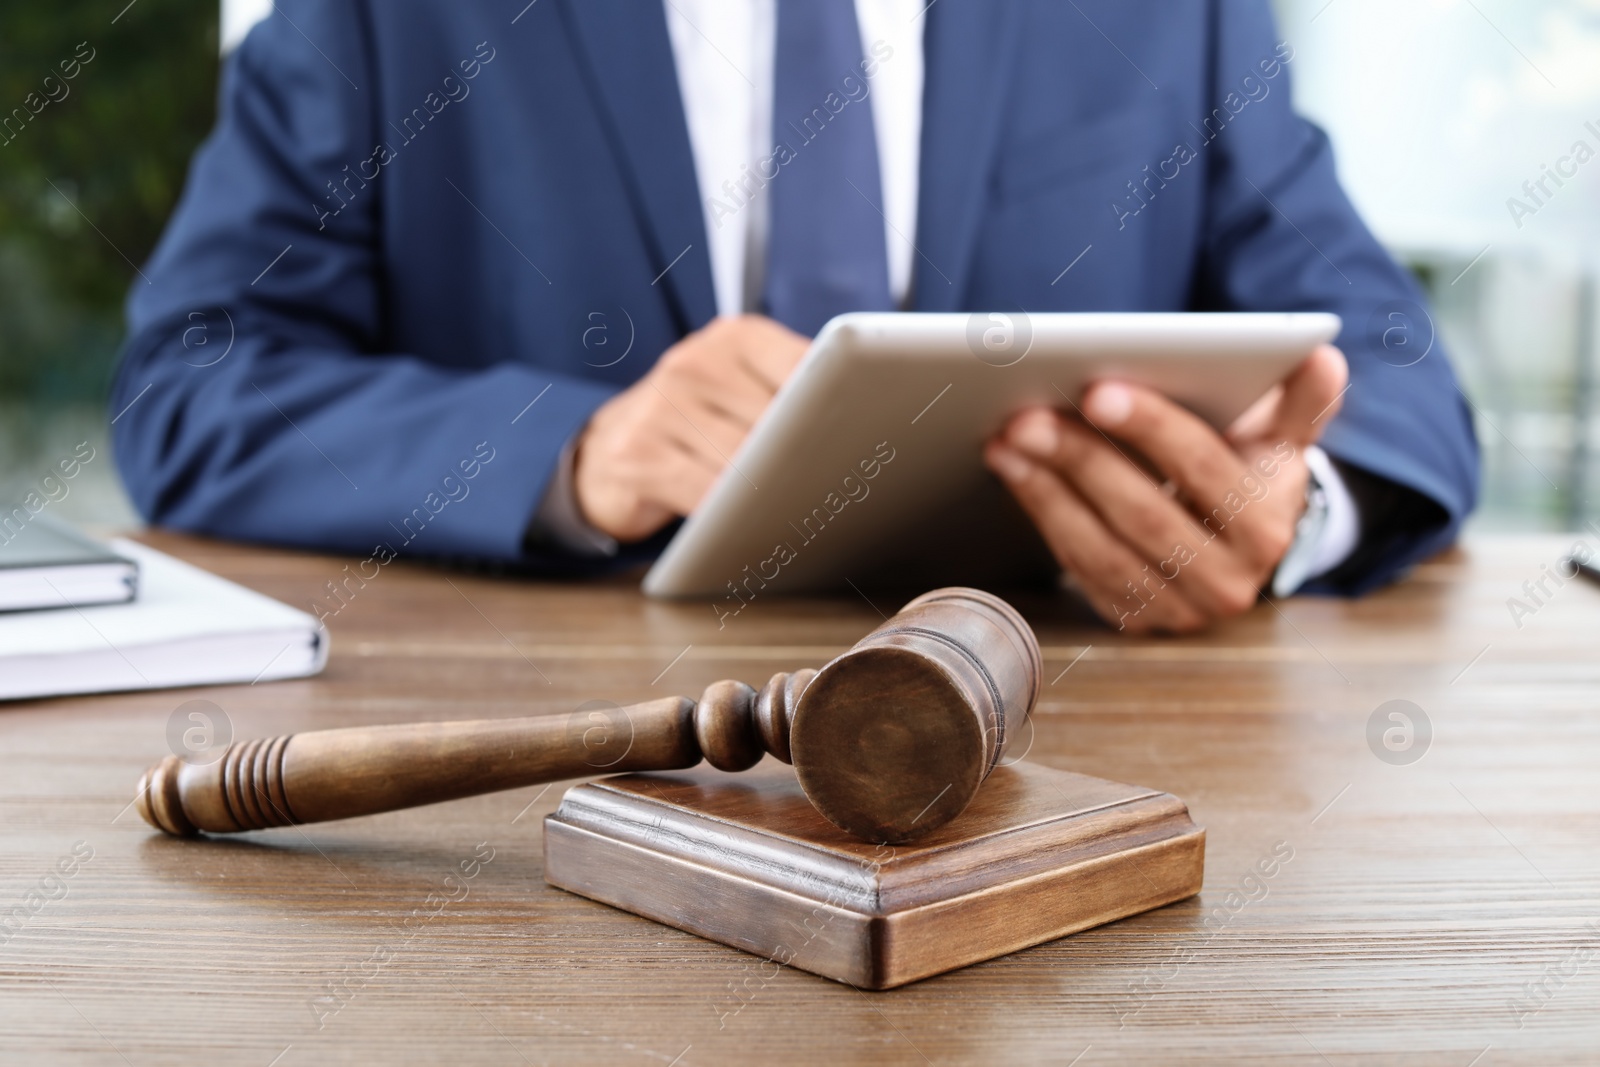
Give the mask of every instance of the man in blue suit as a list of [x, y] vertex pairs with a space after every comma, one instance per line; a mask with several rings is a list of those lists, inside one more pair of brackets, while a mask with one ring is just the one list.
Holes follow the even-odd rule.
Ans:
[[1224, 436], [1152, 392], [1108, 382], [1089, 390], [1076, 412], [1024, 411], [990, 443], [985, 456], [1098, 611], [1125, 629], [1187, 630], [1248, 608], [1263, 589], [1363, 592], [1450, 541], [1474, 503], [1478, 460], [1468, 413], [1412, 283], [1371, 238], [1339, 188], [1326, 136], [1291, 112], [1287, 82], [1294, 52], [1275, 37], [1265, 0], [939, 0], [459, 0], [282, 0], [227, 64], [218, 128], [198, 154], [181, 205], [129, 298], [130, 333], [112, 399], [117, 457], [132, 497], [150, 521], [211, 534], [367, 554], [489, 557], [572, 571], [648, 558], [706, 491], [824, 320], [842, 311], [1330, 310], [1344, 317], [1344, 333]]

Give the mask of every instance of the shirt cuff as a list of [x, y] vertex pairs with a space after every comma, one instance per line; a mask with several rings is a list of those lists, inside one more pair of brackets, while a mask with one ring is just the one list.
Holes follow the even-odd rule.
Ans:
[[1277, 569], [1272, 582], [1272, 594], [1281, 597], [1291, 595], [1308, 582], [1337, 568], [1352, 555], [1360, 541], [1361, 526], [1358, 508], [1339, 470], [1319, 446], [1307, 446], [1305, 457], [1311, 479], [1306, 510], [1297, 527], [1294, 540]]
[[616, 556], [620, 544], [613, 538], [591, 525], [584, 519], [576, 497], [574, 471], [578, 435], [574, 435], [563, 447], [545, 493], [527, 531], [525, 542], [531, 548], [554, 548], [571, 555], [588, 558], [608, 558]]

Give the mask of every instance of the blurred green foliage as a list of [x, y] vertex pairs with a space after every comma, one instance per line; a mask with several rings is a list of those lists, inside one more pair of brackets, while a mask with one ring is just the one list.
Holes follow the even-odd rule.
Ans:
[[45, 404], [103, 400], [121, 331], [121, 300], [151, 250], [182, 187], [188, 159], [213, 122], [216, 99], [218, 11], [217, 0], [135, 0], [53, 3], [8, 0], [0, 6], [0, 399]]

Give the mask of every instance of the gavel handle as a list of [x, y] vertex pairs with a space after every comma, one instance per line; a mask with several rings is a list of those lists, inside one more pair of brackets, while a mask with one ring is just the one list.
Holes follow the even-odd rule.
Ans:
[[[336, 729], [231, 744], [215, 762], [195, 765], [171, 755], [145, 773], [139, 787], [138, 807], [148, 823], [173, 834], [228, 833], [359, 816], [530, 785], [606, 773], [689, 768], [705, 756], [726, 769], [743, 769], [759, 760], [769, 724], [752, 722], [757, 694], [740, 682], [721, 682], [709, 689], [697, 723], [696, 702], [677, 696], [629, 706], [516, 719], [437, 722]], [[775, 678], [779, 718], [795, 687]], [[769, 723], [774, 716], [771, 683], [759, 701]], [[738, 706], [745, 722], [726, 714], [711, 714], [713, 707]], [[783, 733], [781, 757], [787, 758], [786, 724]]]

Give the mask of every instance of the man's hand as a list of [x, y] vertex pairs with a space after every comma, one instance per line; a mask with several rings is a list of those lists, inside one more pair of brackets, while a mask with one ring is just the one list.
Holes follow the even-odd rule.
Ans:
[[717, 319], [669, 349], [646, 376], [597, 410], [579, 439], [574, 468], [575, 491], [582, 515], [590, 524], [622, 542], [643, 539], [677, 516], [689, 515], [730, 460], [761, 413], [808, 348], [809, 340], [766, 317], [750, 315]]
[[1115, 382], [1096, 383], [1085, 393], [1079, 420], [1042, 408], [1020, 412], [986, 448], [985, 460], [1030, 515], [1063, 568], [1074, 577], [1098, 612], [1116, 627], [1136, 632], [1192, 630], [1249, 609], [1290, 545], [1302, 510], [1308, 475], [1303, 453], [1336, 411], [1349, 374], [1341, 351], [1325, 344], [1221, 436], [1193, 414], [1148, 389]]

